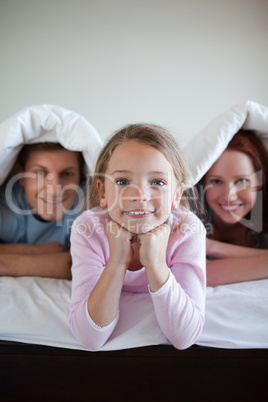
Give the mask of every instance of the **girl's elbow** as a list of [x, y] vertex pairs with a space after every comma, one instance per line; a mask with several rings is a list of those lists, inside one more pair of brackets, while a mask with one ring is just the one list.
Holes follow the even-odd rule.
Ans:
[[106, 342], [102, 343], [97, 343], [87, 342], [83, 344], [82, 345], [88, 350], [94, 352], [100, 351], [104, 345], [105, 343]]
[[197, 338], [198, 337], [191, 338], [190, 336], [188, 339], [188, 337], [184, 339], [181, 339], [172, 343], [175, 348], [179, 350], [183, 350], [187, 349], [193, 345], [194, 345]]
[[83, 326], [77, 326], [74, 324], [74, 320], [70, 316], [69, 325], [72, 333], [74, 337], [79, 343], [81, 345], [86, 349], [90, 351], [98, 351], [102, 349], [102, 348], [105, 344], [108, 338], [104, 336], [100, 336], [100, 334], [92, 328], [90, 328], [87, 324], [86, 328]]
[[204, 319], [202, 315], [200, 317], [197, 324], [194, 328], [188, 330], [181, 334], [181, 336], [175, 338], [173, 342], [171, 342], [175, 348], [179, 350], [183, 350], [187, 349], [193, 345], [195, 344], [195, 343], [202, 331], [204, 323]]
[[98, 339], [98, 337], [89, 334], [87, 337], [83, 332], [82, 334], [76, 331], [72, 330], [73, 335], [75, 338], [79, 343], [81, 345], [86, 349], [90, 351], [100, 351], [106, 342], [106, 340], [100, 339]]

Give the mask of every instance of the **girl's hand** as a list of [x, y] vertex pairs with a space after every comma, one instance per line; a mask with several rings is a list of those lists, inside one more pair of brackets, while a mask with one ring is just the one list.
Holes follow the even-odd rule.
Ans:
[[142, 265], [146, 268], [156, 268], [160, 266], [166, 266], [166, 250], [170, 233], [170, 229], [168, 225], [162, 224], [151, 231], [144, 234], [138, 235], [138, 240], [141, 246], [139, 251], [140, 261]]
[[133, 257], [134, 252], [132, 246], [132, 242], [133, 234], [115, 222], [110, 220], [107, 225], [108, 238], [110, 250], [110, 257], [109, 261], [115, 264], [122, 266], [122, 265], [127, 269]]

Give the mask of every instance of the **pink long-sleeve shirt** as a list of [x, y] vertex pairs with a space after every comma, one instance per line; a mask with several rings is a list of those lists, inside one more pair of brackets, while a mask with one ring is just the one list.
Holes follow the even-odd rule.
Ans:
[[[202, 330], [204, 319], [206, 279], [205, 270], [205, 229], [200, 221], [193, 213], [189, 212], [186, 219], [179, 225], [181, 218], [180, 212], [177, 211], [170, 216], [171, 231], [166, 252], [166, 261], [170, 271], [169, 280], [156, 292], [149, 291], [148, 281], [145, 268], [135, 271], [126, 271], [122, 290], [131, 292], [150, 292], [151, 298], [158, 324], [168, 340], [178, 349], [185, 349], [193, 344]], [[106, 342], [116, 326], [120, 316], [120, 311], [112, 322], [104, 327], [97, 326], [90, 317], [87, 308], [87, 301], [90, 293], [96, 284], [109, 259], [109, 245], [106, 227], [110, 216], [99, 207], [85, 212], [76, 219], [73, 225], [71, 235], [71, 253], [73, 262], [72, 269], [72, 290], [69, 322], [72, 332], [82, 345], [91, 350], [99, 350]]]

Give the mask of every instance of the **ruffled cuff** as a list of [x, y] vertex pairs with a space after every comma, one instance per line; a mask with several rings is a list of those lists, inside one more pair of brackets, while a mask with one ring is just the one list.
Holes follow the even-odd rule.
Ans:
[[149, 293], [151, 294], [152, 297], [162, 296], [160, 295], [164, 294], [169, 287], [171, 283], [171, 279], [172, 275], [170, 270], [168, 278], [164, 284], [157, 291], [153, 292], [150, 289], [148, 284]]
[[112, 322], [105, 326], [100, 326], [95, 323], [90, 316], [90, 315], [87, 308], [87, 302], [86, 304], [86, 315], [88, 322], [95, 330], [100, 331], [105, 331], [114, 325], [115, 321], [118, 319], [119, 311], [116, 316]]

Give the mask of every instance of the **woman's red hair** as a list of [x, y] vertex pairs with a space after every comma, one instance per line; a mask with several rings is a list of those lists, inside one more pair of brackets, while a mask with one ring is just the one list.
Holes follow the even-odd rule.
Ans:
[[253, 131], [245, 130], [239, 130], [235, 135], [229, 143], [226, 149], [229, 150], [233, 150], [241, 152], [247, 154], [251, 159], [256, 172], [262, 171], [263, 177], [263, 188], [265, 189], [267, 183], [268, 171], [268, 153], [264, 145], [261, 140]]

